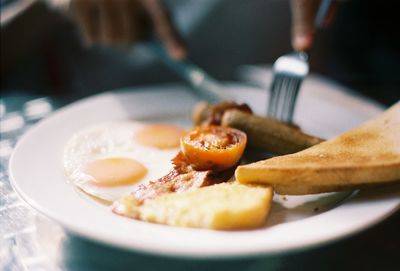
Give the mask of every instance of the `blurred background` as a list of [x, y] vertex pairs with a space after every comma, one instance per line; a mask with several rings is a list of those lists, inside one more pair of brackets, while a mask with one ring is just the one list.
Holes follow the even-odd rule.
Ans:
[[[21, 0], [1, 0], [1, 90], [5, 95], [21, 92], [41, 95], [81, 97], [107, 90], [135, 85], [151, 84], [179, 80], [172, 72], [167, 69], [153, 56], [146, 51], [136, 47], [122, 50], [110, 49], [100, 47], [86, 48], [83, 44], [77, 27], [57, 10], [43, 1]], [[221, 80], [235, 80], [238, 67], [244, 64], [271, 64], [281, 55], [290, 51], [290, 10], [288, 1], [284, 0], [171, 0], [166, 2], [173, 15], [173, 19], [188, 45], [190, 57], [212, 75]], [[318, 30], [311, 56], [311, 72], [325, 75], [388, 106], [400, 98], [400, 44], [398, 16], [399, 2], [395, 0], [380, 1], [366, 0], [351, 0], [339, 2], [336, 18], [330, 28]]]

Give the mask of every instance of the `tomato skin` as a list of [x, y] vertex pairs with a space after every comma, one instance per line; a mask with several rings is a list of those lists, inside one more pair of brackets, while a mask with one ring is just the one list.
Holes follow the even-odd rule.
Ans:
[[239, 130], [232, 128], [212, 125], [210, 126], [200, 126], [194, 127], [187, 132], [180, 140], [181, 150], [183, 154], [195, 170], [223, 170], [231, 167], [237, 164], [243, 154], [247, 141], [247, 137], [245, 133]]

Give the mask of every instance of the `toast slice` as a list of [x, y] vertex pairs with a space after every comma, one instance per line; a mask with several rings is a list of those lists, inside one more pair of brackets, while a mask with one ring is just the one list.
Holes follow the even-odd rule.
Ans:
[[277, 157], [241, 166], [236, 169], [235, 175], [237, 180], [242, 183], [256, 183], [272, 185], [277, 193], [284, 194], [298, 195], [356, 189], [387, 183], [400, 181], [400, 103], [397, 103], [378, 117], [369, 121], [358, 127], [350, 130], [337, 137], [296, 153]]

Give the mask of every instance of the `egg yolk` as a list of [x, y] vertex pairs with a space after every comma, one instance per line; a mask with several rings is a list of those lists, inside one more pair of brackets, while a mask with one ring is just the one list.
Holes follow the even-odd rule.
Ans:
[[127, 185], [132, 184], [138, 181], [144, 177], [147, 173], [146, 167], [139, 162], [135, 160], [126, 158], [107, 158], [93, 161], [87, 164], [84, 170], [85, 173], [93, 178], [93, 183], [99, 186], [112, 186]]
[[162, 149], [168, 149], [175, 148], [179, 147], [180, 143], [180, 137], [183, 135], [184, 131], [183, 129], [175, 126], [164, 124], [154, 124], [145, 126], [136, 133], [135, 138], [140, 144], [157, 148]]

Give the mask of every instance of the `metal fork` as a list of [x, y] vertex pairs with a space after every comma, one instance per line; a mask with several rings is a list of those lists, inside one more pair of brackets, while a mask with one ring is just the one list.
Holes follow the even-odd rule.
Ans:
[[268, 108], [268, 115], [285, 122], [292, 123], [294, 108], [300, 86], [304, 78], [308, 73], [309, 69], [308, 60], [308, 54], [301, 52], [295, 52], [279, 57], [273, 66], [273, 73], [274, 75], [272, 83], [270, 87], [270, 96]]
[[[294, 110], [297, 97], [302, 81], [309, 72], [308, 55], [306, 52], [292, 52], [292, 53], [281, 56], [275, 62], [273, 66], [273, 80], [270, 87], [270, 96], [268, 108], [268, 115], [288, 123], [292, 123]], [[316, 28], [320, 28], [322, 25], [332, 0], [322, 0], [318, 9], [314, 24]]]

